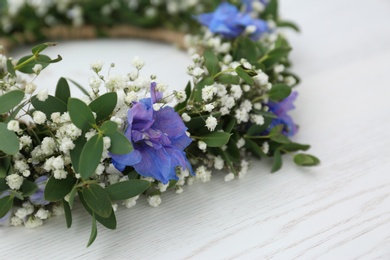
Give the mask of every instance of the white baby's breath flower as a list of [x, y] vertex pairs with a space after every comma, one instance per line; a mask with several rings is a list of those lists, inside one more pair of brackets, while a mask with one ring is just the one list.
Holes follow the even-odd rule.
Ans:
[[216, 107], [212, 104], [206, 104], [203, 108], [203, 110], [207, 112], [210, 112]]
[[256, 124], [257, 125], [263, 125], [264, 123], [264, 117], [261, 115], [257, 115], [253, 114], [250, 116], [251, 122], [252, 122]]
[[50, 213], [49, 211], [42, 208], [40, 208], [35, 214], [34, 216], [38, 218], [43, 220], [48, 218]]
[[181, 116], [183, 121], [185, 122], [189, 122], [191, 119], [191, 118], [187, 113], [183, 113]]
[[37, 86], [33, 83], [27, 83], [25, 89], [25, 93], [27, 94], [31, 94], [36, 90]]
[[205, 166], [201, 165], [203, 166], [198, 167], [195, 172], [195, 178], [202, 181], [202, 182], [206, 182], [210, 181], [211, 177], [211, 171], [208, 171]]
[[156, 195], [148, 197], [147, 202], [148, 200], [149, 205], [153, 207], [156, 207], [160, 205], [162, 201], [160, 196], [159, 195]]
[[199, 78], [204, 74], [204, 70], [203, 69], [199, 67], [195, 67], [192, 72], [192, 75], [197, 78]]
[[283, 72], [285, 69], [285, 68], [283, 64], [280, 64], [274, 67], [274, 72], [278, 74], [279, 73]]
[[201, 141], [198, 141], [198, 148], [203, 151], [206, 151], [207, 147], [207, 144], [203, 141], [199, 140]]
[[211, 115], [206, 119], [206, 126], [210, 131], [214, 131], [217, 125], [217, 119]]
[[187, 97], [186, 93], [184, 92], [186, 91], [176, 91], [175, 93], [175, 97], [178, 103], [181, 103], [185, 101]]
[[145, 63], [144, 61], [140, 59], [141, 58], [137, 56], [135, 57], [134, 57], [132, 61], [132, 65], [138, 70], [140, 70], [144, 67]]
[[48, 91], [47, 89], [43, 89], [39, 91], [37, 95], [37, 99], [40, 101], [44, 102], [48, 97]]
[[33, 121], [37, 124], [41, 124], [45, 123], [46, 119], [46, 116], [43, 112], [39, 111], [34, 111], [33, 116]]
[[19, 226], [23, 224], [23, 220], [19, 218], [16, 216], [15, 216], [11, 218], [11, 225], [14, 226]]
[[224, 161], [221, 156], [218, 156], [214, 158], [214, 168], [218, 170], [222, 170], [224, 166]]
[[21, 131], [20, 130], [19, 122], [16, 120], [10, 120], [7, 125], [7, 129], [11, 131], [17, 132]]
[[94, 72], [99, 73], [101, 71], [104, 64], [102, 61], [98, 60], [99, 61], [96, 61], [90, 64], [90, 67]]
[[42, 65], [40, 64], [35, 64], [33, 68], [32, 67], [33, 72], [37, 75], [39, 75], [42, 70]]
[[266, 155], [269, 151], [269, 146], [268, 142], [264, 142], [261, 147], [261, 149]]
[[139, 197], [140, 196], [135, 196], [135, 197], [128, 199], [123, 202], [123, 206], [124, 204], [126, 208], [130, 208], [135, 206], [136, 204], [136, 202]]
[[20, 188], [23, 182], [24, 178], [21, 176], [17, 174], [14, 173], [9, 175], [6, 178], [5, 177], [7, 185], [12, 189], [15, 190], [21, 189]]
[[202, 97], [203, 101], [208, 101], [212, 99], [213, 97], [217, 92], [217, 88], [213, 85], [208, 85], [210, 86], [205, 86], [202, 90]]
[[232, 173], [227, 174], [224, 178], [225, 182], [229, 182], [235, 178], [235, 175]]
[[158, 187], [160, 191], [161, 192], [165, 192], [169, 186], [169, 182], [168, 184], [159, 183], [158, 186]]
[[244, 138], [240, 138], [237, 142], [237, 148], [239, 148], [240, 150], [240, 148], [244, 147], [245, 143], [245, 139]]
[[35, 228], [42, 225], [43, 223], [42, 219], [38, 218], [39, 217], [34, 217], [30, 216], [26, 222], [24, 223], [26, 228]]

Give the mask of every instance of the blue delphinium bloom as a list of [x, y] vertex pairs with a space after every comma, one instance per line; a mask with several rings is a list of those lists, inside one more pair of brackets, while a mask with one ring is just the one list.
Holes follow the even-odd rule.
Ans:
[[29, 197], [30, 201], [35, 205], [46, 205], [50, 203], [50, 202], [45, 200], [44, 197], [44, 191], [48, 178], [47, 176], [40, 176], [35, 180], [35, 184], [38, 186], [38, 190], [33, 194]]
[[209, 13], [201, 14], [195, 17], [201, 24], [208, 27], [210, 31], [214, 33], [219, 34], [228, 39], [236, 38], [242, 34], [248, 26], [253, 26], [254, 30], [255, 29], [253, 33], [251, 33], [251, 38], [255, 40], [259, 39], [262, 34], [268, 30], [267, 24], [264, 20], [256, 19], [252, 18], [248, 13], [240, 13], [237, 7], [233, 5], [223, 1], [213, 13]]
[[175, 168], [179, 166], [183, 169], [187, 168], [193, 173], [191, 166], [186, 157], [184, 150], [192, 141], [186, 134], [187, 129], [180, 116], [176, 113], [172, 107], [166, 106], [155, 112], [152, 105], [162, 98], [161, 93], [155, 91], [156, 83], [151, 83], [151, 98], [142, 99], [138, 102], [134, 102], [132, 108], [128, 110], [127, 127], [124, 135], [132, 142], [134, 149], [131, 153], [123, 155], [110, 154], [113, 164], [118, 170], [123, 171], [126, 166], [133, 166], [138, 173], [144, 177], [151, 177], [165, 184], [170, 180], [177, 180]]
[[293, 103], [297, 97], [298, 93], [294, 91], [290, 94], [291, 95], [280, 102], [271, 102], [271, 100], [268, 104], [269, 110], [270, 111], [278, 117], [274, 119], [273, 119], [270, 125], [270, 129], [271, 129], [276, 126], [282, 124], [285, 126], [283, 130], [283, 134], [287, 136], [291, 136], [295, 135], [298, 129], [297, 125], [293, 121], [292, 117], [287, 114], [288, 111], [294, 109], [295, 107]]

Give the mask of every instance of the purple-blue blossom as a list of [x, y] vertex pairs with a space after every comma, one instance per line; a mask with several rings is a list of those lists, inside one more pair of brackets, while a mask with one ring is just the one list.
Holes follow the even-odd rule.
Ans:
[[48, 178], [47, 176], [39, 176], [35, 181], [35, 183], [38, 187], [37, 191], [29, 197], [30, 200], [32, 204], [37, 205], [46, 205], [50, 203], [50, 202], [45, 200], [44, 197], [44, 191]]
[[270, 101], [268, 104], [269, 110], [270, 111], [278, 117], [274, 119], [273, 119], [270, 125], [270, 129], [271, 129], [276, 126], [282, 124], [284, 125], [283, 134], [287, 136], [291, 136], [295, 135], [298, 129], [297, 125], [294, 122], [291, 116], [286, 113], [291, 110], [295, 108], [295, 107], [293, 103], [297, 97], [298, 93], [294, 91], [290, 94], [291, 95], [280, 102], [274, 102]]
[[172, 180], [177, 180], [176, 171], [176, 167], [188, 168], [192, 174], [193, 171], [184, 151], [183, 150], [193, 141], [186, 134], [187, 127], [184, 124], [180, 116], [176, 113], [172, 107], [166, 106], [155, 112], [152, 105], [162, 98], [162, 94], [156, 91], [156, 83], [151, 83], [151, 98], [146, 98], [134, 103], [128, 112], [127, 125], [125, 136], [132, 142], [134, 149], [131, 153], [123, 155], [110, 154], [113, 164], [118, 170], [123, 171], [126, 166], [132, 166], [142, 177], [151, 177], [165, 184]]
[[260, 19], [256, 19], [251, 17], [249, 13], [243, 13], [239, 12], [238, 8], [235, 6], [226, 2], [222, 2], [217, 8], [214, 12], [210, 13], [201, 14], [195, 17], [199, 23], [209, 28], [211, 32], [219, 34], [228, 39], [235, 38], [243, 34], [248, 26], [250, 26], [254, 29], [250, 35], [253, 40], [258, 40], [263, 33], [268, 31], [268, 27], [266, 22]]

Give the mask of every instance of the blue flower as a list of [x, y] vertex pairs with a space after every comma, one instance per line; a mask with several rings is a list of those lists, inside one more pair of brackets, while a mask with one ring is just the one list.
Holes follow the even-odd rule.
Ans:
[[278, 117], [274, 119], [273, 119], [270, 125], [270, 129], [278, 125], [283, 124], [284, 126], [283, 134], [287, 136], [291, 136], [295, 135], [298, 129], [297, 125], [296, 125], [291, 117], [286, 113], [290, 110], [294, 109], [295, 107], [293, 103], [297, 97], [298, 93], [294, 91], [290, 94], [291, 95], [280, 102], [277, 103], [273, 102], [269, 102], [268, 105], [270, 111]]
[[187, 168], [193, 173], [192, 168], [186, 157], [184, 150], [192, 141], [186, 134], [187, 129], [180, 116], [176, 113], [172, 107], [166, 106], [157, 111], [154, 111], [152, 105], [162, 97], [161, 93], [155, 91], [156, 83], [151, 83], [151, 98], [142, 99], [138, 102], [133, 103], [132, 108], [128, 110], [127, 127], [125, 133], [126, 137], [132, 142], [134, 149], [131, 153], [123, 155], [110, 154], [113, 164], [118, 170], [123, 171], [126, 166], [133, 166], [138, 173], [144, 177], [151, 177], [165, 184], [170, 180], [177, 180], [176, 171], [176, 167]]
[[29, 197], [30, 201], [35, 205], [46, 205], [50, 203], [50, 202], [45, 200], [44, 197], [44, 191], [48, 178], [47, 176], [40, 176], [35, 180], [35, 184], [38, 186], [38, 190], [33, 194]]
[[251, 35], [251, 39], [255, 40], [259, 39], [262, 34], [268, 30], [267, 24], [264, 20], [256, 19], [252, 18], [248, 13], [240, 13], [237, 7], [233, 5], [223, 1], [213, 13], [209, 13], [201, 14], [195, 17], [202, 25], [206, 26], [214, 33], [220, 34], [224, 37], [228, 39], [236, 38], [242, 34], [248, 26], [253, 26], [255, 30]]

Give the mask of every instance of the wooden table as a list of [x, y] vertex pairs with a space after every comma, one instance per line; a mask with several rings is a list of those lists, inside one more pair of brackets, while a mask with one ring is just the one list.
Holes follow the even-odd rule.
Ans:
[[[98, 238], [90, 248], [85, 248], [89, 235], [91, 218], [79, 207], [75, 210], [73, 227], [67, 231], [63, 217], [53, 218], [42, 227], [32, 230], [21, 228], [0, 228], [0, 259], [390, 259], [390, 4], [388, 0], [365, 1], [347, 0], [339, 1], [281, 0], [281, 7], [284, 17], [297, 22], [302, 28], [302, 34], [289, 33], [293, 47], [292, 59], [297, 73], [303, 80], [299, 88], [299, 96], [293, 116], [301, 127], [295, 141], [312, 144], [311, 151], [322, 159], [321, 166], [313, 168], [298, 168], [285, 156], [283, 169], [275, 174], [270, 173], [270, 161], [253, 162], [251, 170], [245, 178], [227, 183], [223, 181], [224, 173], [215, 173], [210, 183], [185, 186], [185, 192], [179, 195], [169, 192], [162, 196], [163, 202], [159, 208], [149, 208], [145, 198], [139, 200], [137, 206], [131, 209], [120, 208], [117, 213], [119, 225], [116, 231], [105, 230], [100, 225]], [[165, 81], [177, 88], [185, 85], [185, 67], [189, 58], [165, 45], [167, 56], [160, 57], [156, 73]], [[91, 74], [87, 65], [96, 59], [103, 59], [107, 64], [125, 54], [105, 56], [99, 51], [102, 45], [107, 49], [116, 42], [101, 41], [87, 46], [96, 51], [91, 60], [83, 56], [86, 49], [74, 49], [67, 54], [62, 52], [61, 46], [53, 50], [54, 54], [61, 53], [66, 61], [66, 57], [77, 51], [80, 61], [73, 57], [68, 69], [78, 71], [68, 76], [78, 79], [81, 70], [85, 70], [84, 85]], [[156, 61], [157, 49], [136, 41], [132, 41], [133, 50], [140, 56], [150, 54]], [[164, 65], [168, 61], [182, 69], [183, 76], [172, 79]], [[132, 54], [130, 50], [125, 58], [129, 67]], [[76, 43], [63, 44], [64, 51], [71, 45]], [[148, 60], [146, 66], [152, 66]]]

